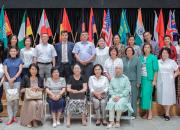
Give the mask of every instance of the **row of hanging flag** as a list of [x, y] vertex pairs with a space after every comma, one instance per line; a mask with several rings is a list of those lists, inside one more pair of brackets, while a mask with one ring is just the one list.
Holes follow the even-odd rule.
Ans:
[[[72, 30], [67, 13], [65, 8], [64, 7], [63, 13], [63, 17], [61, 23], [59, 21], [59, 25], [58, 30], [53, 36], [48, 20], [45, 10], [43, 9], [41, 17], [36, 35], [34, 36], [29, 18], [26, 11], [25, 10], [24, 14], [18, 35], [18, 40], [19, 40], [18, 44], [19, 48], [23, 48], [24, 46], [23, 42], [26, 35], [27, 36], [32, 36], [33, 40], [36, 41], [36, 40], [38, 36], [39, 35], [45, 31], [47, 32], [49, 37], [53, 37], [53, 42], [57, 34], [60, 36], [61, 31], [65, 30], [71, 33], [74, 42], [76, 41], [77, 35], [77, 31], [74, 38], [72, 31]], [[175, 43], [177, 41], [178, 33], [176, 26], [175, 17], [175, 12], [170, 10], [169, 14], [169, 18], [166, 31], [165, 33], [164, 25], [163, 12], [161, 8], [159, 18], [154, 10], [155, 15], [154, 24], [154, 40], [159, 43], [159, 47], [161, 47], [164, 45], [163, 40], [164, 35], [166, 34], [171, 36], [171, 40]], [[8, 36], [13, 34], [9, 20], [6, 11], [5, 12], [4, 7], [3, 5], [1, 9], [0, 20], [0, 38], [4, 43], [4, 47], [7, 48], [7, 38]], [[104, 11], [103, 21], [102, 25], [103, 25], [100, 36], [104, 38], [107, 45], [107, 46], [111, 46], [112, 44], [112, 36], [113, 38], [111, 23], [110, 11], [108, 8], [107, 11], [105, 9]], [[120, 25], [118, 33], [120, 35], [122, 44], [127, 44], [127, 34], [131, 33], [130, 32], [130, 29], [127, 21], [126, 14], [126, 10], [123, 9], [121, 13]], [[143, 26], [142, 14], [141, 9], [138, 9], [138, 15], [136, 25], [135, 34], [134, 32], [135, 38], [135, 43], [140, 46], [143, 42], [143, 34], [145, 31], [144, 24]], [[97, 31], [94, 14], [93, 15], [93, 11], [92, 7], [90, 11], [89, 24], [88, 31], [89, 37], [89, 41], [93, 42], [94, 38], [94, 34], [98, 36]], [[82, 22], [81, 20], [82, 25], [80, 30], [85, 32], [86, 28], [85, 30], [84, 14], [82, 14]], [[59, 32], [58, 34], [56, 33]], [[33, 43], [36, 44], [35, 42]]]

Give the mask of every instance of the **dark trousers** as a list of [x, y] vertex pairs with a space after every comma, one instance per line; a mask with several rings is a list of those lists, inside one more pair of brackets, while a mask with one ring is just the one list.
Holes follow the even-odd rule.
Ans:
[[90, 64], [84, 65], [80, 64], [82, 70], [82, 74], [86, 76], [87, 79], [87, 81], [92, 74], [93, 69], [92, 71], [93, 68], [93, 63], [88, 63]]
[[69, 79], [69, 78], [72, 74], [71, 64], [67, 63], [60, 63], [59, 68], [60, 75], [61, 77], [65, 77], [66, 81], [66, 83]]

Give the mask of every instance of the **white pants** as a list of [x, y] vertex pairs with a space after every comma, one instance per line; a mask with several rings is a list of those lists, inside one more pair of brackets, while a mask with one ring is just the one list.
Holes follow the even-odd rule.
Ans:
[[[113, 109], [109, 111], [109, 121], [114, 122], [115, 114], [115, 110]], [[116, 122], [119, 121], [120, 121], [121, 113], [123, 112], [119, 111], [116, 111]]]
[[[19, 100], [9, 101], [7, 99], [7, 109], [9, 120], [12, 120], [13, 117], [15, 117], [18, 111], [19, 105]], [[15, 82], [13, 86], [14, 87], [10, 87], [9, 82], [4, 82], [4, 85], [5, 93], [7, 89], [14, 88], [18, 88], [16, 89], [20, 90], [20, 82]]]

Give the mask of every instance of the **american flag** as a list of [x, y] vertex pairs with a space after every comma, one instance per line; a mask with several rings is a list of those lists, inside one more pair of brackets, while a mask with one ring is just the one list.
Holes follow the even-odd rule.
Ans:
[[178, 32], [176, 28], [175, 16], [174, 12], [172, 13], [171, 9], [169, 13], [169, 18], [166, 31], [166, 35], [169, 35], [171, 37], [171, 41], [176, 41], [177, 40], [176, 37], [178, 36]]
[[103, 23], [103, 28], [102, 29], [101, 36], [103, 36], [107, 45], [107, 46], [111, 46], [112, 44], [112, 35], [111, 24], [110, 13], [109, 8], [108, 10]]

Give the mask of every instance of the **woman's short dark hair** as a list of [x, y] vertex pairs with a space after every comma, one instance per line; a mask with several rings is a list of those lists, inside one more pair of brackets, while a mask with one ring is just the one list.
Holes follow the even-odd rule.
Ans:
[[78, 65], [82, 71], [81, 66], [79, 63], [75, 63], [72, 67], [72, 71], [76, 65]]
[[133, 53], [132, 53], [134, 56], [135, 52], [133, 48], [133, 47], [128, 46], [125, 50], [125, 55], [127, 55], [127, 50], [130, 49], [131, 49]]
[[7, 56], [11, 58], [10, 53], [11, 49], [16, 49], [17, 53], [18, 52], [16, 56], [17, 57], [19, 57], [19, 51], [18, 47], [10, 46], [8, 52], [9, 55]]
[[119, 34], [115, 34], [113, 38], [114, 40], [114, 37], [118, 36], [120, 40], [121, 38]]
[[129, 35], [128, 38], [128, 40], [133, 37], [134, 38], [136, 37], [133, 35]]
[[11, 45], [11, 41], [13, 37], [16, 37], [17, 40], [16, 47], [18, 47], [18, 39], [17, 35], [14, 35], [14, 34], [10, 36], [8, 42], [8, 47], [12, 46]]
[[144, 43], [143, 47], [142, 48], [142, 52], [144, 56], [145, 54], [144, 49], [146, 45], [149, 45], [151, 50], [150, 51], [151, 54], [153, 51], [152, 45], [149, 43]]
[[115, 55], [118, 56], [118, 52], [119, 54], [117, 47], [113, 46], [112, 45], [109, 49], [109, 56], [111, 56], [111, 51], [115, 50], [117, 54]]
[[101, 36], [98, 40], [97, 45], [98, 48], [99, 46], [99, 44], [98, 43], [100, 39], [103, 39], [105, 43], [105, 39], [102, 37]]
[[160, 51], [160, 54], [159, 54], [161, 58], [162, 56], [163, 51], [167, 51], [170, 57], [171, 53], [171, 49], [167, 47], [163, 47]]
[[57, 70], [59, 73], [59, 68], [57, 67], [52, 67], [51, 72], [51, 77], [53, 73], [53, 72]]
[[24, 44], [25, 46], [25, 42], [28, 38], [30, 40], [31, 44], [32, 47], [32, 41], [33, 43], [32, 37], [28, 36], [26, 36], [24, 40]]
[[167, 37], [169, 37], [171, 40], [171, 36], [169, 35], [164, 35], [164, 36], [163, 40], [164, 39]]
[[28, 69], [28, 73], [29, 77], [31, 76], [30, 69], [33, 67], [35, 67], [37, 71], [37, 72], [36, 76], [39, 77], [39, 68], [37, 64], [33, 63], [31, 64], [30, 65]]
[[96, 67], [100, 67], [102, 71], [101, 74], [102, 76], [104, 71], [102, 65], [100, 64], [95, 64], [93, 67], [93, 75], [95, 75], [95, 69]]

